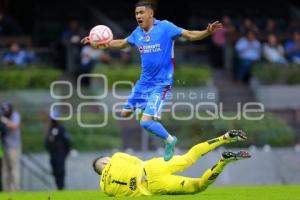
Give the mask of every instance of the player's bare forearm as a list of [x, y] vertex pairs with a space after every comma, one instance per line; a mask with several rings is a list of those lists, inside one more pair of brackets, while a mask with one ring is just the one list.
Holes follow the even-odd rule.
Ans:
[[89, 37], [87, 36], [88, 37], [84, 37], [81, 41], [82, 44], [88, 44], [95, 48], [111, 48], [120, 49], [128, 47], [129, 45], [127, 41], [127, 39], [118, 39], [110, 41], [109, 43], [100, 45], [95, 43], [91, 42]]
[[183, 37], [188, 40], [194, 41], [195, 40], [201, 40], [212, 34], [218, 30], [223, 28], [223, 25], [217, 21], [216, 21], [211, 24], [212, 23], [209, 23], [206, 29], [201, 31], [184, 30], [182, 33], [182, 37]]
[[107, 47], [110, 48], [121, 49], [125, 48], [129, 46], [129, 44], [128, 44], [126, 39], [115, 39], [117, 40], [113, 40], [107, 44]]
[[182, 34], [182, 38], [183, 37], [188, 40], [192, 41], [201, 40], [207, 37], [211, 34], [208, 30], [198, 31], [184, 30]]

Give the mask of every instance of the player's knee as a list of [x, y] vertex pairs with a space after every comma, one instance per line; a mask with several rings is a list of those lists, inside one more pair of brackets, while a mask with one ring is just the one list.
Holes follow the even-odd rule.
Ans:
[[153, 120], [155, 119], [151, 116], [145, 115], [143, 114], [141, 117], [141, 121], [146, 121]]
[[205, 181], [201, 179], [200, 179], [198, 183], [198, 190], [197, 188], [198, 191], [196, 192], [201, 192], [205, 191], [208, 187], [209, 186], [209, 182]]
[[125, 118], [128, 117], [133, 113], [130, 111], [122, 111], [120, 115], [122, 115], [120, 116]]
[[181, 155], [181, 160], [182, 158], [183, 162], [187, 163], [185, 164], [190, 166], [193, 165], [196, 161], [196, 159], [195, 159], [191, 156], [187, 154], [183, 154], [185, 155]]
[[200, 187], [199, 181], [193, 181], [191, 182], [192, 183], [185, 185], [189, 187], [186, 187], [184, 188], [185, 192], [183, 193], [188, 194], [196, 194], [205, 190], [206, 188], [205, 189]]
[[200, 185], [198, 189], [197, 193], [200, 192], [201, 192], [205, 191], [208, 187], [208, 185]]

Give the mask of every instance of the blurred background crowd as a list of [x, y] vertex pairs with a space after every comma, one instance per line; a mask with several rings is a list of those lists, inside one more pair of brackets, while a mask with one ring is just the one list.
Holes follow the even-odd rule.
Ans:
[[[92, 151], [117, 149], [142, 150], [158, 150], [161, 144], [148, 138], [149, 144], [145, 140], [144, 135], [134, 121], [124, 122], [108, 117], [109, 126], [102, 128], [79, 128], [77, 119], [65, 120], [66, 127], [60, 122], [53, 120], [49, 114], [49, 109], [52, 103], [70, 103], [74, 108], [83, 102], [96, 100], [81, 99], [72, 93], [70, 98], [55, 98], [50, 95], [49, 89], [52, 82], [58, 80], [71, 82], [74, 88], [79, 87], [77, 80], [79, 75], [89, 73], [103, 73], [107, 75], [110, 88], [114, 81], [126, 80], [135, 81], [139, 75], [139, 55], [137, 50], [133, 48], [118, 50], [95, 49], [80, 44], [80, 40], [89, 33], [90, 28], [103, 23], [111, 28], [115, 38], [126, 38], [137, 25], [134, 14], [134, 0], [117, 0], [105, 2], [93, 0], [57, 1], [44, 1], [30, 0], [26, 1], [0, 0], [0, 101], [10, 105], [19, 111], [20, 119], [13, 119], [10, 115], [1, 121], [6, 125], [7, 120], [17, 120], [22, 126], [17, 126], [20, 137], [13, 138], [17, 148], [23, 149], [14, 156], [17, 168], [22, 169], [21, 175], [10, 172], [10, 179], [15, 176], [19, 186], [14, 185], [9, 189], [4, 185], [3, 189], [10, 190], [27, 189], [33, 189], [40, 186], [28, 184], [35, 180], [51, 188], [51, 181], [42, 177], [47, 175], [55, 177], [56, 188], [64, 190], [65, 160], [68, 154], [76, 156], [78, 151], [71, 151], [71, 147], [80, 151]], [[194, 42], [190, 42], [178, 39], [175, 46], [176, 69], [175, 73], [174, 90], [183, 88], [199, 92], [198, 101], [205, 101], [203, 93], [216, 93], [213, 102], [222, 104], [223, 111], [230, 115], [238, 110], [237, 105], [249, 102], [261, 102], [265, 107], [266, 115], [264, 119], [258, 122], [250, 122], [243, 120], [200, 122], [196, 120], [177, 122], [167, 117], [164, 122], [168, 128], [176, 134], [181, 142], [179, 148], [186, 148], [198, 141], [210, 138], [228, 129], [237, 128], [244, 129], [254, 135], [247, 145], [262, 147], [267, 151], [272, 147], [292, 147], [299, 153], [300, 137], [300, 2], [293, 0], [276, 0], [272, 2], [228, 0], [223, 2], [212, 0], [207, 2], [191, 0], [173, 2], [169, 1], [153, 0], [156, 6], [155, 15], [157, 19], [166, 19], [185, 29], [202, 30], [206, 28], [207, 24], [217, 20], [223, 23], [224, 28], [205, 40]], [[89, 94], [101, 88], [97, 82], [88, 78], [83, 78], [79, 84]], [[94, 108], [88, 108], [86, 122], [97, 122], [100, 111]], [[48, 151], [49, 166], [44, 164], [45, 157], [31, 154], [45, 152]], [[99, 101], [107, 103], [111, 109], [112, 103], [119, 101], [110, 97]], [[68, 88], [59, 88], [59, 94], [68, 96]], [[7, 155], [5, 139], [3, 139], [4, 163]], [[68, 108], [62, 108], [58, 114], [68, 113]], [[77, 182], [69, 179], [69, 188], [77, 188], [71, 185]], [[2, 173], [2, 177], [7, 177], [8, 172], [6, 167]], [[129, 89], [125, 87], [120, 91], [127, 94]], [[2, 136], [9, 133], [3, 126]], [[181, 108], [180, 113], [187, 112]], [[13, 130], [17, 127], [7, 127]]]
[[[79, 46], [77, 51], [70, 52], [70, 48], [76, 48], [81, 38], [96, 24], [106, 24], [111, 27], [116, 38], [127, 37], [136, 26], [132, 4], [126, 1], [105, 4], [95, 1], [76, 1], [77, 6], [70, 7], [68, 3], [56, 2], [33, 2], [21, 4], [13, 1], [1, 1], [0, 19], [1, 51], [1, 62], [3, 66], [15, 65], [21, 68], [29, 64], [40, 62], [52, 62], [57, 67], [73, 73], [79, 73], [88, 71], [92, 62], [116, 62], [127, 63], [138, 62], [129, 52], [133, 50], [103, 52], [94, 50], [88, 47]], [[203, 7], [201, 2], [192, 1], [183, 3], [168, 3], [157, 1], [157, 19], [167, 19], [186, 29], [204, 29], [208, 23], [217, 20], [221, 21], [225, 26], [224, 30], [220, 31], [210, 39], [194, 44], [179, 43], [177, 48], [181, 49], [177, 61], [182, 62], [191, 62], [206, 61], [217, 67], [225, 67], [232, 68], [235, 78], [246, 81], [249, 66], [254, 62], [265, 60], [264, 61], [281, 64], [294, 63], [299, 63], [299, 32], [300, 24], [296, 1], [276, 1], [271, 4], [267, 3], [260, 3], [258, 7], [256, 2], [250, 2], [240, 3], [236, 1], [222, 3], [208, 2]], [[79, 59], [80, 66], [73, 66], [70, 62], [74, 59]], [[113, 12], [113, 8], [115, 3], [119, 4], [122, 9]], [[165, 9], [169, 7], [173, 9]]]

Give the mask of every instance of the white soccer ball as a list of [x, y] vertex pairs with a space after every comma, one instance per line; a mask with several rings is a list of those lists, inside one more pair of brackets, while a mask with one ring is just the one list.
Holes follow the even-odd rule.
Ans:
[[94, 27], [90, 30], [89, 37], [89, 39], [91, 43], [99, 45], [108, 44], [112, 39], [113, 41], [113, 34], [110, 28], [104, 25], [98, 25]]

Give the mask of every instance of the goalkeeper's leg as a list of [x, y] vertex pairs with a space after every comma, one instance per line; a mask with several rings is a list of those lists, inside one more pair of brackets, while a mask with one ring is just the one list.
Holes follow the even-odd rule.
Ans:
[[167, 164], [166, 162], [167, 169], [170, 174], [172, 174], [179, 171], [182, 171], [194, 164], [200, 157], [204, 155], [222, 145], [225, 144], [238, 141], [245, 140], [247, 139], [246, 135], [243, 131], [239, 130], [232, 130], [225, 133], [225, 134], [221, 136], [193, 146], [187, 153], [181, 156], [174, 156]]
[[250, 154], [245, 151], [240, 151], [236, 153], [230, 152], [224, 152], [221, 159], [213, 167], [209, 169], [199, 178], [193, 178], [181, 176], [171, 175], [165, 175], [161, 174], [161, 176], [157, 176], [150, 179], [151, 180], [148, 184], [148, 188], [152, 194], [192, 194], [197, 193], [203, 191], [211, 184], [215, 181], [218, 176], [223, 170], [226, 165], [231, 162], [237, 160], [250, 158]]
[[217, 164], [216, 164], [211, 168], [207, 170], [206, 171], [202, 176], [200, 179], [199, 184], [199, 191], [197, 192], [200, 192], [204, 190], [211, 184], [212, 184], [223, 170], [226, 165], [231, 162], [234, 161], [250, 158], [252, 156], [246, 151], [240, 151], [236, 153], [232, 152], [224, 152], [222, 153], [222, 157], [218, 162]]

